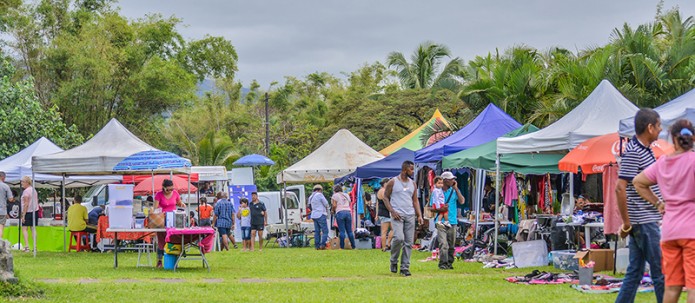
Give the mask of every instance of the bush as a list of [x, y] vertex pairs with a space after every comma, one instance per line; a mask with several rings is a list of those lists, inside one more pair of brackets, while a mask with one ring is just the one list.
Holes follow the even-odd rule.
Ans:
[[29, 282], [18, 277], [19, 281], [18, 283], [0, 282], [0, 298], [25, 298], [32, 297], [36, 298], [43, 297], [44, 293], [44, 290], [33, 282]]

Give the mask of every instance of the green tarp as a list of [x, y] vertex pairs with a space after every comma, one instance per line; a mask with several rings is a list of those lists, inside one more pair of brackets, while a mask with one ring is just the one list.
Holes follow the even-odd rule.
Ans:
[[[40, 251], [63, 252], [64, 243], [63, 232], [63, 226], [37, 226], [37, 250]], [[3, 231], [3, 238], [11, 242], [13, 245], [17, 243], [18, 235], [18, 226], [6, 226]], [[29, 227], [29, 238], [28, 240], [30, 248], [33, 248], [33, 241], [31, 229]], [[69, 236], [69, 231], [66, 231], [66, 235]]]
[[[532, 154], [509, 154], [501, 155], [500, 160], [500, 172], [515, 172], [525, 174], [543, 174], [548, 173], [557, 174], [561, 173], [558, 169], [558, 163], [565, 154], [543, 154], [536, 153]], [[442, 165], [444, 169], [461, 168], [466, 168], [482, 169], [490, 171], [495, 171], [495, 162], [497, 145], [496, 140], [442, 158]], [[504, 137], [514, 137], [537, 131], [539, 129], [531, 124], [527, 124], [504, 135]]]

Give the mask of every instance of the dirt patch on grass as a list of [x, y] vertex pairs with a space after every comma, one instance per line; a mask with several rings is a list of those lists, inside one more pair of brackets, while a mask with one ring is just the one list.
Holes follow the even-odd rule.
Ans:
[[155, 282], [174, 283], [182, 283], [187, 281], [185, 279], [167, 278], [155, 278], [151, 280]]
[[220, 283], [224, 282], [224, 279], [219, 278], [217, 279], [203, 279], [203, 282], [208, 283]]
[[239, 282], [244, 283], [263, 283], [268, 282], [268, 280], [255, 278], [243, 278], [239, 280]]
[[97, 279], [93, 279], [87, 278], [86, 279], [82, 279], [78, 280], [78, 283], [82, 284], [86, 284], [97, 283], [101, 281]]
[[134, 279], [117, 279], [113, 281], [116, 283], [136, 283], [140, 282], [140, 280]]
[[61, 280], [59, 279], [37, 279], [36, 281], [44, 283], [54, 284], [57, 283], [61, 283]]
[[284, 281], [293, 282], [310, 282], [314, 281], [312, 279], [304, 278], [285, 278]]

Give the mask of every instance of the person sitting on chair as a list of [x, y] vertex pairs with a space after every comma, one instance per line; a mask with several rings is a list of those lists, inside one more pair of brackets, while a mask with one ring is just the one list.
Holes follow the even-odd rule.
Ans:
[[81, 205], [82, 200], [82, 196], [75, 196], [72, 204], [69, 208], [67, 212], [68, 228], [71, 232], [81, 232], [96, 233], [96, 227], [93, 225], [87, 225], [89, 219], [87, 209], [85, 206]]

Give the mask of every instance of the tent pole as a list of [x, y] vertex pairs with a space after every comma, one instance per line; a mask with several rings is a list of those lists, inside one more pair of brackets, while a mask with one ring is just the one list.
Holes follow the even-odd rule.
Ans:
[[[286, 191], [286, 182], [283, 182], [283, 190], [281, 193], [281, 205], [284, 209], [284, 218], [288, 242], [289, 240], [289, 235], [288, 218], [288, 214], [287, 207], [285, 199]], [[289, 248], [289, 245], [286, 245], [286, 248]], [[262, 237], [262, 234], [259, 236]]]
[[[190, 207], [190, 201], [191, 185], [190, 180], [191, 182], [190, 171], [188, 174], [188, 185], [187, 183], [188, 188], [188, 192], [186, 200], [186, 214], [188, 214]], [[190, 223], [190, 221], [186, 223]]]
[[[37, 231], [36, 227], [38, 218], [37, 219], [38, 215], [36, 212], [32, 217], [33, 224], [32, 228], [33, 250], [33, 255], [35, 258], [37, 253], [36, 250], [36, 241], [37, 237], [36, 232]], [[31, 199], [29, 204], [31, 205], [34, 199], [35, 198], [36, 198], [38, 202], [38, 198], [39, 197], [34, 197], [34, 192], [36, 192], [35, 185], [35, 175], [33, 171], [32, 172], [32, 186]]]
[[65, 196], [65, 173], [63, 173], [62, 176], [62, 184], [61, 182], [62, 193], [61, 197], [62, 213], [63, 228], [64, 252], [68, 251], [67, 250], [67, 246], [66, 229], [66, 210], [67, 202]]
[[154, 189], [155, 188], [154, 181], [154, 170], [152, 170], [151, 173], [151, 179], [152, 177], [151, 186], [152, 188], [151, 195], [154, 200], [154, 194], [155, 196]]
[[499, 226], [500, 222], [499, 221], [499, 207], [500, 173], [500, 157], [499, 153], [496, 153], [496, 165], [495, 188], [495, 228], [494, 251], [494, 255], [497, 255], [498, 238]]

